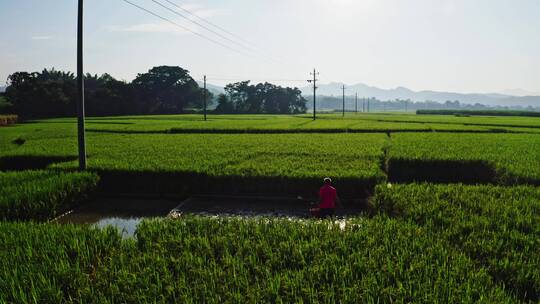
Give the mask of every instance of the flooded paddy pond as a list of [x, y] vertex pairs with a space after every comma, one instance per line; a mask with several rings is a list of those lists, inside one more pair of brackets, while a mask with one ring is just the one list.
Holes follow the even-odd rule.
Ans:
[[[197, 195], [189, 198], [172, 210], [169, 216], [174, 218], [179, 217], [184, 214], [197, 215], [222, 216], [243, 216], [247, 217], [254, 216], [308, 218], [312, 218], [308, 209], [315, 207], [314, 203], [301, 198], [257, 196], [230, 196], [208, 195]], [[336, 217], [341, 217], [361, 214], [365, 205], [365, 201], [351, 201], [344, 202], [343, 208], [336, 209]]]
[[[59, 217], [53, 221], [62, 224], [87, 224], [94, 225], [100, 228], [111, 226], [118, 228], [122, 233], [124, 237], [133, 237], [140, 222], [145, 219], [154, 218], [165, 218], [178, 219], [185, 215], [191, 215], [221, 217], [278, 217], [294, 219], [311, 219], [309, 209], [314, 207], [314, 204], [307, 200], [287, 197], [230, 196], [212, 195], [197, 195], [184, 200], [145, 198], [133, 198], [101, 197], [71, 212]], [[336, 209], [336, 218], [344, 218], [361, 214], [363, 202], [350, 201], [344, 203], [343, 208]]]

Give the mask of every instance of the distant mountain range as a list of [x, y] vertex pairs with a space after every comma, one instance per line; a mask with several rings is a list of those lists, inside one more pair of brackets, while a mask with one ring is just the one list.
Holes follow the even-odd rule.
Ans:
[[[207, 83], [207, 88], [209, 92], [210, 92], [216, 97], [220, 94], [224, 94], [225, 92], [224, 88], [220, 86]], [[198, 81], [197, 84], [198, 82], [199, 87], [203, 88], [203, 82]]]
[[5, 92], [6, 86], [0, 85], [0, 93], [1, 93]]
[[[477, 103], [490, 106], [505, 106], [540, 107], [540, 95], [520, 89], [504, 91], [500, 93], [487, 93], [489, 94], [475, 93], [466, 94], [460, 93], [431, 91], [427, 90], [423, 91], [414, 91], [404, 87], [399, 87], [392, 89], [384, 89], [359, 83], [354, 85], [346, 85], [346, 96], [353, 96], [356, 92], [360, 97], [373, 97], [385, 101], [399, 99], [409, 99], [413, 101], [422, 102], [428, 100], [443, 103], [447, 101], [458, 101], [464, 104], [473, 104]], [[333, 82], [326, 84], [319, 84], [317, 94], [323, 96], [342, 96], [342, 83]], [[216, 96], [225, 92], [223, 87], [218, 85], [207, 84], [208, 90]], [[312, 87], [308, 86], [300, 88], [304, 96], [312, 96]], [[203, 83], [198, 83], [201, 87]]]
[[[424, 101], [428, 100], [437, 102], [456, 101], [467, 104], [473, 104], [477, 103], [492, 106], [526, 106], [540, 107], [540, 96], [516, 96], [498, 93], [484, 94], [475, 93], [469, 94], [447, 92], [427, 91], [413, 91], [404, 87], [398, 87], [394, 89], [383, 89], [363, 84], [356, 84], [350, 86], [346, 85], [346, 95], [350, 96], [358, 93], [359, 97], [374, 97], [381, 100], [409, 99], [413, 101]], [[318, 85], [317, 94], [328, 96], [341, 96], [343, 83], [332, 83]], [[301, 88], [304, 96], [312, 96], [312, 87], [308, 87]], [[522, 93], [525, 91], [519, 90], [514, 93]]]
[[540, 92], [533, 92], [521, 89], [511, 89], [509, 90], [501, 91], [500, 93], [504, 95], [517, 96], [540, 96]]

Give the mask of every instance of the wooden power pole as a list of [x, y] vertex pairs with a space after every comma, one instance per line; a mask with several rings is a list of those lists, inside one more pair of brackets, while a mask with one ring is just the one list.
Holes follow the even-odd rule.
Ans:
[[342, 115], [344, 118], [345, 114], [345, 85], [343, 85], [342, 88], [343, 93], [342, 98]]
[[203, 95], [204, 117], [204, 121], [207, 121], [207, 93], [206, 84], [207, 78], [205, 74], [204, 77], [204, 82], [203, 80], [204, 86], [203, 91]]
[[358, 94], [356, 91], [355, 96], [355, 112], [357, 115], [358, 111]]
[[316, 92], [317, 88], [316, 83], [318, 81], [317, 76], [319, 75], [318, 71], [317, 73], [315, 68], [313, 71], [313, 73], [309, 73], [313, 76], [313, 79], [308, 80], [309, 83], [313, 83], [313, 120], [316, 120]]
[[78, 143], [79, 165], [79, 170], [86, 170], [87, 166], [86, 155], [85, 130], [85, 116], [84, 93], [84, 82], [83, 49], [83, 24], [84, 26], [83, 9], [84, 4], [82, 0], [78, 0], [78, 17], [77, 40], [77, 82], [78, 86], [77, 99], [78, 132]]
[[362, 99], [363, 104], [361, 105], [363, 106], [362, 111], [364, 114], [366, 111], [366, 101], [364, 96]]

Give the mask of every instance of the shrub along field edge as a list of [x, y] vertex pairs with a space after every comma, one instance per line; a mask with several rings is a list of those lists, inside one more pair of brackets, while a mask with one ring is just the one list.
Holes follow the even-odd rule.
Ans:
[[0, 127], [2, 126], [6, 126], [14, 124], [16, 124], [18, 120], [18, 116], [16, 115], [0, 115]]

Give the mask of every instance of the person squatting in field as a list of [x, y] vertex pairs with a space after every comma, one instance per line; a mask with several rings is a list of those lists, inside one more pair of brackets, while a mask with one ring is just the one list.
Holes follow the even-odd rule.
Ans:
[[332, 185], [332, 180], [327, 176], [324, 180], [324, 185], [320, 188], [319, 193], [319, 204], [318, 208], [314, 208], [310, 209], [311, 214], [316, 217], [323, 218], [334, 216], [337, 203], [339, 203], [339, 198], [338, 198], [336, 189]]

